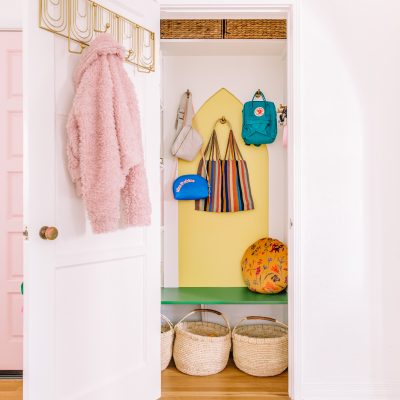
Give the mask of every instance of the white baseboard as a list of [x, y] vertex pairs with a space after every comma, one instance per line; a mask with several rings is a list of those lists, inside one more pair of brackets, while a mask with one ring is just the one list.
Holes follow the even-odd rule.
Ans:
[[400, 400], [400, 382], [394, 382], [392, 383], [381, 383], [371, 384], [367, 383], [351, 384], [334, 384], [330, 383], [326, 384], [302, 384], [302, 394], [301, 399], [293, 399], [296, 400]]

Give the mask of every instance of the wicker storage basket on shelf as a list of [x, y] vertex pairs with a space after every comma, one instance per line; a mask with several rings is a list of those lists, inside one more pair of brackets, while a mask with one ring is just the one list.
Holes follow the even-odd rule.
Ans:
[[174, 336], [174, 328], [170, 320], [165, 316], [161, 314], [161, 318], [165, 321], [161, 326], [161, 371], [167, 368], [171, 360], [172, 356]]
[[286, 19], [227, 19], [225, 23], [224, 38], [227, 39], [286, 39]]
[[[178, 370], [189, 375], [202, 376], [215, 374], [221, 371], [226, 367], [229, 357], [231, 346], [231, 332], [229, 322], [221, 312], [208, 309], [195, 309], [184, 317], [175, 327], [175, 333], [176, 335], [173, 353], [175, 364]], [[184, 322], [185, 319], [197, 312], [209, 312], [214, 313], [220, 316], [225, 320], [226, 326], [215, 323], [200, 321], [193, 322], [191, 321]]]
[[[256, 316], [250, 316], [242, 319], [235, 327], [232, 332], [234, 362], [239, 369], [251, 375], [260, 377], [277, 375], [283, 372], [288, 366], [288, 326], [272, 318]], [[273, 322], [274, 324], [240, 325], [244, 320], [263, 320]]]
[[160, 34], [161, 39], [223, 39], [223, 24], [222, 20], [192, 19], [182, 19], [178, 20], [168, 19], [161, 19]]

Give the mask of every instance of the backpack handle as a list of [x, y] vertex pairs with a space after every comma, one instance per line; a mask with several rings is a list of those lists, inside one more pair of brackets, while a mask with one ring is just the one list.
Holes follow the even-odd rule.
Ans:
[[266, 99], [262, 91], [261, 90], [257, 90], [253, 96], [252, 101], [253, 102], [254, 102], [254, 98], [256, 97], [260, 97], [260, 95], [265, 103], [266, 101]]

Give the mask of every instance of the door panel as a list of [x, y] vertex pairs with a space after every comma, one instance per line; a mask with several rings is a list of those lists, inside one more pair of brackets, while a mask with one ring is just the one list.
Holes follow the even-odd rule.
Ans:
[[23, 136], [22, 129], [22, 32], [0, 32], [0, 317], [0, 370], [22, 370], [22, 336], [23, 332], [22, 299], [20, 292], [20, 285], [23, 279], [22, 234], [23, 227], [22, 222], [23, 209], [22, 204], [22, 173]]
[[[68, 53], [68, 42], [64, 39], [37, 28], [34, 17], [30, 17], [26, 29], [28, 54], [25, 65], [27, 90], [28, 128], [25, 139], [29, 141], [28, 150], [29, 179], [25, 179], [29, 198], [24, 204], [30, 235], [25, 251], [30, 256], [26, 266], [26, 301], [27, 305], [26, 326], [27, 331], [24, 394], [26, 399], [55, 400], [157, 399], [160, 395], [159, 324], [160, 300], [159, 201], [159, 153], [151, 150], [159, 148], [159, 94], [158, 73], [142, 74], [135, 71], [133, 66], [127, 64], [126, 69], [135, 85], [139, 100], [149, 188], [153, 209], [151, 226], [147, 228], [131, 228], [107, 234], [93, 235], [82, 200], [77, 197], [66, 167], [66, 123], [74, 95], [73, 72], [81, 56]], [[157, 3], [135, 2], [134, 8], [124, 2], [107, 1], [104, 5], [155, 31], [158, 38], [159, 12]], [[57, 226], [60, 236], [53, 242], [41, 240], [37, 233], [42, 225]], [[37, 15], [37, 7], [28, 3], [29, 15]]]

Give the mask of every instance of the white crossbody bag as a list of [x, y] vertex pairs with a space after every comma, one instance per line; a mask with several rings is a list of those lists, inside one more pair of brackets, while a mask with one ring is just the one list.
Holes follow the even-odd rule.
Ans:
[[182, 97], [177, 114], [176, 125], [175, 127], [177, 134], [172, 146], [171, 151], [172, 155], [187, 161], [192, 161], [201, 149], [203, 141], [202, 137], [192, 126], [192, 121], [194, 114], [192, 99], [192, 94], [189, 92], [185, 92]]

